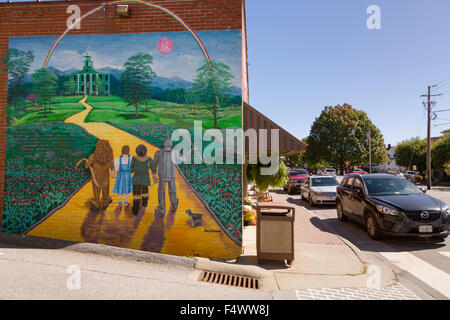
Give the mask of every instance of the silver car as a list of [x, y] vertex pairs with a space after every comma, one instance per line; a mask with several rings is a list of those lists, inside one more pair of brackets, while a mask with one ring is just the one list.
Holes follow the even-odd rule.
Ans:
[[329, 176], [310, 176], [305, 179], [300, 188], [300, 198], [309, 201], [309, 204], [312, 206], [316, 204], [331, 204], [336, 202], [336, 188], [339, 184], [335, 177]]

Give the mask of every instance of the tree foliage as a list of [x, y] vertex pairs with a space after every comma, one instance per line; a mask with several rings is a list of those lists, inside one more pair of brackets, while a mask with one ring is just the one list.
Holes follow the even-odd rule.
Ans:
[[444, 168], [446, 164], [447, 165], [450, 165], [450, 134], [447, 134], [435, 142], [432, 147], [432, 163], [434, 168]]
[[214, 80], [212, 76], [209, 63], [205, 62], [197, 71], [197, 75], [193, 82], [192, 95], [197, 103], [198, 102], [207, 105], [214, 118], [214, 128], [217, 128], [218, 118], [218, 113], [221, 109], [221, 105], [227, 100], [231, 92], [230, 86], [233, 75], [229, 72], [230, 68], [226, 64], [212, 60], [212, 66], [214, 74]]
[[150, 65], [153, 63], [153, 58], [151, 55], [141, 52], [129, 58], [124, 65], [124, 69], [125, 69], [121, 75], [122, 87], [122, 91], [125, 99], [129, 105], [135, 105], [135, 116], [138, 117], [138, 106], [140, 102], [144, 102], [151, 97], [151, 89], [150, 87], [154, 76], [156, 75], [153, 71]]
[[336, 168], [340, 168], [343, 172], [345, 165], [345, 161], [349, 161], [354, 165], [361, 165], [369, 163], [369, 147], [367, 143], [367, 134], [370, 129], [371, 134], [372, 158], [372, 163], [382, 163], [388, 160], [383, 137], [380, 131], [371, 121], [365, 112], [355, 109], [349, 104], [330, 106], [325, 107], [320, 116], [316, 118], [311, 128], [307, 141], [308, 145], [305, 152], [305, 162], [310, 163], [326, 162]]
[[8, 102], [13, 103], [16, 98], [20, 98], [23, 94], [21, 86], [25, 77], [28, 72], [31, 65], [34, 59], [34, 56], [31, 50], [26, 51], [22, 51], [18, 49], [14, 48], [10, 48], [3, 56], [1, 61], [3, 66], [0, 70], [8, 72]]
[[422, 171], [422, 172], [426, 170], [426, 159], [427, 143], [425, 139], [421, 139], [418, 137], [406, 140], [399, 143], [395, 148], [396, 159], [396, 163], [401, 166], [411, 169], [415, 165], [417, 166], [417, 170]]
[[266, 192], [269, 187], [280, 188], [278, 187], [283, 187], [286, 181], [287, 174], [287, 170], [286, 166], [282, 160], [280, 161], [277, 173], [273, 175], [261, 175], [261, 167], [266, 166], [259, 163], [257, 164], [249, 164], [247, 167], [247, 180], [251, 183], [255, 183], [256, 187], [262, 192]]
[[33, 88], [36, 93], [38, 97], [38, 103], [44, 105], [44, 114], [47, 115], [47, 105], [50, 109], [51, 102], [53, 98], [57, 95], [58, 79], [52, 72], [45, 68], [37, 69], [32, 76], [33, 80]]
[[291, 168], [300, 167], [303, 163], [302, 157], [304, 152], [304, 151], [283, 157], [283, 161], [285, 164], [287, 168]]

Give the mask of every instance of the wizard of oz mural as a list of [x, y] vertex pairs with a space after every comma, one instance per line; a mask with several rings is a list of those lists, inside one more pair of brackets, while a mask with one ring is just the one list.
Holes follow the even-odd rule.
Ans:
[[[203, 31], [197, 33], [208, 52], [210, 60], [205, 59], [204, 53], [188, 32], [94, 35], [68, 35], [61, 40], [50, 58], [46, 59], [57, 37], [11, 37], [8, 51], [3, 57], [3, 72], [8, 72], [7, 138], [4, 201], [1, 231], [82, 242], [97, 243], [168, 254], [224, 258], [237, 257], [241, 251], [242, 166], [238, 164], [173, 162], [171, 155], [177, 142], [171, 138], [174, 130], [183, 129], [193, 135], [194, 125], [200, 122], [202, 130], [236, 128], [242, 128], [241, 49], [241, 30]], [[211, 143], [204, 139], [202, 148]]]

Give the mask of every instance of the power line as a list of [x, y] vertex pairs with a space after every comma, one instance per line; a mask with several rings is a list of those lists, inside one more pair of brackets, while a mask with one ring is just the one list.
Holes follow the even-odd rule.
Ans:
[[442, 83], [447, 81], [450, 80], [450, 76], [449, 78], [447, 78], [432, 86], [433, 87], [435, 87], [441, 84]]

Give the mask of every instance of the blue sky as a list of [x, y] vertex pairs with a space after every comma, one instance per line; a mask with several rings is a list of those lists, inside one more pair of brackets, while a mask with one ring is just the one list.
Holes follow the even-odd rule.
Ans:
[[[426, 119], [420, 95], [426, 93], [426, 87], [450, 77], [450, 0], [422, 0], [283, 0], [279, 1], [257, 0], [247, 0], [247, 34], [248, 40], [250, 104], [299, 138], [306, 137], [315, 118], [319, 116], [324, 106], [348, 103], [361, 110], [365, 111], [377, 127], [381, 129], [386, 143], [395, 144], [404, 139], [416, 136], [426, 137]], [[369, 5], [378, 5], [381, 10], [381, 30], [369, 30], [366, 26], [366, 21], [369, 16], [366, 12]], [[441, 97], [433, 98], [438, 102], [435, 109], [450, 109], [450, 91]], [[432, 136], [439, 136], [441, 131], [450, 127], [450, 125], [432, 127]], [[440, 114], [442, 118], [450, 119], [450, 112]], [[434, 93], [450, 90], [449, 84]], [[434, 121], [434, 125], [450, 121]]]
[[[84, 60], [83, 56], [88, 52], [94, 62], [94, 67], [98, 69], [108, 67], [122, 69], [123, 65], [130, 56], [139, 52], [150, 53], [154, 59], [152, 67], [156, 74], [163, 77], [179, 77], [189, 81], [193, 80], [197, 74], [196, 70], [205, 62], [202, 52], [192, 36], [187, 32], [171, 32], [169, 33], [146, 33], [124, 34], [88, 35], [67, 35], [58, 44], [51, 57], [48, 65], [63, 71], [73, 68], [81, 69]], [[240, 88], [242, 68], [241, 61], [241, 30], [230, 30], [228, 31], [202, 31], [197, 33], [207, 49], [211, 58], [224, 63], [228, 65], [233, 76], [232, 84]], [[10, 38], [10, 46], [23, 50], [33, 50], [35, 59], [30, 69], [30, 74], [37, 68], [42, 68], [45, 58], [57, 36], [40, 36], [38, 37], [20, 37]], [[157, 43], [162, 38], [170, 38], [174, 44], [174, 50], [169, 54], [161, 54], [157, 48]]]

